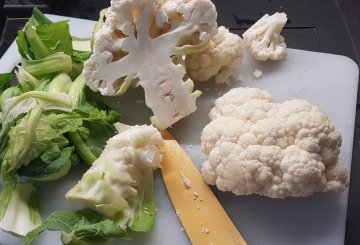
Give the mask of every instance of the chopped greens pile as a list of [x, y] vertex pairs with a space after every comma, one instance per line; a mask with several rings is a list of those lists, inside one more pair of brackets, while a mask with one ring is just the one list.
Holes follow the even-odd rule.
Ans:
[[24, 28], [18, 32], [17, 43], [19, 52], [22, 57], [21, 62], [11, 74], [0, 74], [0, 152], [2, 188], [0, 196], [0, 228], [16, 236], [25, 237], [25, 244], [31, 244], [43, 230], [62, 230], [62, 240], [63, 244], [101, 244], [115, 237], [128, 239], [126, 228], [106, 219], [98, 213], [87, 209], [76, 211], [57, 211], [42, 223], [37, 203], [37, 195], [36, 186], [39, 182], [54, 181], [66, 175], [72, 167], [80, 162], [85, 162], [90, 166], [100, 155], [104, 148], [107, 140], [117, 133], [113, 124], [121, 119], [119, 113], [98, 102], [91, 100], [93, 92], [86, 87], [86, 83], [82, 75], [83, 64], [91, 55], [91, 40], [72, 37], [69, 31], [69, 25], [68, 21], [53, 22], [35, 8], [32, 16]]
[[104, 219], [102, 215], [89, 209], [83, 209], [85, 210], [73, 211], [59, 211], [54, 213], [40, 226], [27, 234], [24, 245], [31, 245], [41, 233], [46, 230], [57, 230], [62, 231], [61, 240], [64, 244], [103, 244], [113, 237], [120, 237], [123, 239], [129, 239], [129, 238], [125, 230], [112, 221]]

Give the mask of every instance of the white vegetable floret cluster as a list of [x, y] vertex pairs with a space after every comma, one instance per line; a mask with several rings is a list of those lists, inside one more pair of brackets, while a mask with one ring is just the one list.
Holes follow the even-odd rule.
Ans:
[[105, 148], [99, 157], [87, 171], [82, 178], [66, 195], [66, 199], [73, 203], [93, 209], [107, 217], [112, 218], [118, 213], [128, 208], [133, 200], [138, 198], [137, 188], [142, 184], [144, 172], [161, 166], [162, 154], [157, 146], [163, 145], [163, 140], [159, 131], [151, 126], [143, 125], [141, 126], [134, 126], [120, 133], [109, 139]]
[[209, 155], [208, 160], [203, 163], [201, 171], [204, 178], [208, 184], [215, 185], [222, 191], [230, 191], [238, 195], [258, 194], [274, 198], [297, 197], [308, 196], [316, 192], [337, 191], [344, 191], [349, 183], [346, 169], [340, 162], [338, 157], [341, 144], [341, 135], [323, 112], [305, 100], [291, 100], [280, 103], [274, 103], [270, 94], [266, 91], [254, 88], [235, 88], [216, 100], [215, 105], [209, 114], [211, 121], [203, 130], [201, 139], [203, 152]]
[[285, 25], [287, 21], [287, 17], [285, 13], [276, 13], [270, 16], [267, 14], [260, 19], [243, 34], [244, 43], [246, 47], [250, 49], [251, 52], [255, 59], [263, 61], [271, 59], [272, 60], [281, 60], [287, 58], [287, 52], [286, 43], [284, 42], [284, 38], [280, 33]]
[[198, 91], [193, 92], [193, 82], [190, 78], [184, 81], [186, 71], [183, 65], [173, 63], [172, 56], [184, 47], [200, 46], [217, 33], [217, 14], [214, 4], [209, 0], [112, 0], [111, 5], [106, 14], [106, 21], [95, 35], [95, 40], [93, 54], [85, 64], [83, 73], [89, 87], [95, 91], [99, 91], [104, 95], [113, 95], [124, 92], [130, 85], [132, 80], [138, 81], [138, 84], [144, 88], [146, 105], [153, 111], [152, 123], [160, 129], [165, 129], [196, 110], [195, 101], [202, 92]]
[[243, 50], [244, 46], [241, 37], [231, 32], [221, 25], [218, 29], [217, 34], [211, 39], [205, 49], [199, 52], [186, 56], [185, 63], [189, 77], [196, 81], [206, 81], [213, 77], [216, 83], [229, 83], [230, 77], [234, 71], [241, 63], [243, 59]]

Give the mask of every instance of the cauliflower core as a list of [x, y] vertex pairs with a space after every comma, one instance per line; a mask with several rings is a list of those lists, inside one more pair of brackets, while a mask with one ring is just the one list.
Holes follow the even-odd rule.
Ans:
[[213, 37], [203, 51], [186, 56], [185, 63], [190, 78], [197, 81], [206, 81], [213, 77], [216, 83], [229, 83], [231, 76], [236, 68], [241, 64], [243, 57], [243, 42], [240, 36], [237, 35], [230, 32], [225, 27], [221, 26], [218, 30], [217, 34]]
[[[157, 168], [161, 166], [162, 155], [158, 147], [163, 145], [163, 140], [159, 131], [155, 127], [144, 125], [139, 126], [134, 126], [116, 135], [108, 140], [104, 150], [99, 157], [87, 171], [79, 182], [70, 190], [66, 193], [66, 199], [72, 203], [81, 205], [94, 210], [109, 218], [115, 219], [115, 215], [122, 211], [127, 210], [127, 213], [136, 211], [130, 209], [131, 203], [136, 203], [135, 200], [139, 199], [139, 194], [138, 190], [145, 180], [145, 176], [152, 173], [152, 168]], [[153, 184], [151, 182], [145, 184]]]
[[344, 191], [349, 183], [346, 169], [340, 162], [338, 157], [341, 144], [341, 134], [337, 131], [324, 113], [308, 102], [303, 100], [291, 100], [280, 103], [273, 103], [271, 95], [266, 91], [254, 88], [234, 88], [215, 101], [215, 105], [209, 114], [211, 121], [203, 130], [201, 138], [203, 152], [209, 155], [208, 160], [203, 163], [201, 171], [204, 178], [208, 184], [215, 185], [222, 191], [230, 191], [237, 195], [258, 194], [273, 198], [298, 197], [309, 196], [316, 192], [337, 191]]
[[280, 33], [287, 22], [287, 18], [285, 13], [276, 13], [270, 16], [267, 14], [260, 19], [243, 34], [244, 42], [246, 47], [250, 49], [251, 52], [255, 59], [263, 61], [271, 59], [272, 60], [281, 60], [287, 58], [287, 53], [286, 44], [284, 41], [284, 37], [280, 35]]
[[164, 129], [196, 110], [195, 100], [201, 93], [197, 91], [193, 92], [193, 82], [190, 78], [184, 81], [185, 73], [185, 67], [181, 64], [173, 64], [172, 55], [183, 47], [201, 45], [217, 33], [217, 13], [215, 7], [210, 0], [170, 0], [166, 1], [148, 0], [112, 0], [111, 5], [106, 14], [106, 21], [95, 35], [94, 51], [92, 56], [85, 64], [83, 73], [89, 87], [95, 91], [99, 91], [104, 95], [114, 95], [118, 92], [122, 93], [122, 84], [127, 88], [131, 80], [138, 80], [138, 84], [144, 88], [146, 105], [153, 111], [154, 115], [152, 123], [160, 129]]

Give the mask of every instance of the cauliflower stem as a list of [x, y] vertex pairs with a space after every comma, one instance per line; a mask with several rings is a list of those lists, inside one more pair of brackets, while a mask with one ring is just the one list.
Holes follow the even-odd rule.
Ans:
[[92, 56], [85, 64], [85, 68], [83, 73], [89, 87], [95, 91], [99, 91], [104, 95], [110, 95], [121, 94], [122, 83], [129, 80], [126, 78], [136, 76], [139, 85], [144, 88], [146, 105], [152, 110], [154, 115], [150, 120], [158, 129], [165, 129], [196, 110], [195, 102], [201, 93], [198, 91], [192, 92], [193, 82], [190, 78], [184, 81], [186, 71], [182, 64], [174, 64], [172, 60], [173, 53], [182, 47], [197, 46], [209, 40], [217, 31], [216, 19], [217, 15], [215, 7], [210, 0], [193, 0], [187, 1], [179, 0], [171, 1], [139, 0], [112, 0], [111, 5], [106, 14], [106, 20], [95, 34], [95, 39]]
[[126, 127], [118, 124], [117, 128], [121, 128], [121, 132], [108, 140], [106, 147], [100, 156], [92, 165], [82, 178], [66, 195], [66, 199], [71, 202], [96, 211], [108, 219], [113, 221], [122, 228], [129, 228], [134, 231], [147, 231], [151, 229], [154, 223], [155, 217], [155, 200], [153, 186], [153, 169], [159, 167], [162, 156], [157, 146], [164, 144], [159, 131], [153, 127], [145, 125], [141, 126]]

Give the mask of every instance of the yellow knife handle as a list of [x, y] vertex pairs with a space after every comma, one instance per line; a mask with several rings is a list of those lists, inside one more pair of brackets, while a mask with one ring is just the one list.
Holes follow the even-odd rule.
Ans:
[[[161, 173], [169, 195], [177, 214], [187, 234], [193, 245], [246, 245], [246, 242], [237, 229], [209, 187], [204, 181], [199, 171], [183, 149], [168, 131], [163, 131], [162, 135], [166, 144], [162, 148], [163, 157]], [[184, 178], [188, 179], [190, 183], [186, 184]], [[191, 188], [189, 185], [191, 182]]]

